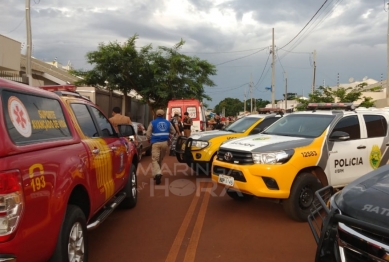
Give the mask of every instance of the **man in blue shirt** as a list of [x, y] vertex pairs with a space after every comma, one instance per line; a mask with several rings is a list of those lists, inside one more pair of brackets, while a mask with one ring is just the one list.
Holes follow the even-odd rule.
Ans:
[[157, 109], [156, 114], [157, 118], [151, 121], [147, 129], [146, 136], [150, 141], [152, 145], [151, 155], [152, 159], [152, 174], [155, 181], [158, 186], [161, 182], [162, 173], [161, 173], [162, 161], [168, 149], [168, 142], [171, 134], [175, 134], [176, 133], [175, 129], [170, 122], [163, 117], [165, 113], [162, 109]]

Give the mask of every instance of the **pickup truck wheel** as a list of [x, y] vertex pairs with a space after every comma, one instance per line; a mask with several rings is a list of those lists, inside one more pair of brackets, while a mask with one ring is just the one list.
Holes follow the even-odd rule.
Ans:
[[291, 189], [289, 198], [283, 201], [283, 206], [284, 210], [288, 216], [294, 220], [301, 222], [304, 222], [308, 220], [308, 216], [313, 203], [315, 197], [315, 193], [318, 189], [322, 188], [322, 184], [317, 177], [310, 173], [301, 173], [295, 180]]
[[226, 191], [227, 195], [231, 197], [233, 199], [237, 201], [245, 201], [250, 200], [255, 196], [248, 194], [247, 194], [237, 191], [229, 189], [226, 189]]
[[121, 206], [126, 209], [130, 209], [136, 206], [137, 202], [137, 181], [136, 168], [134, 164], [133, 163], [130, 169], [130, 174], [126, 185], [123, 190], [126, 194], [126, 198], [121, 202]]
[[86, 221], [85, 215], [79, 207], [74, 205], [68, 205], [63, 223], [61, 229], [54, 254], [50, 261], [54, 262], [59, 261], [64, 261], [77, 262], [88, 261], [88, 249]]

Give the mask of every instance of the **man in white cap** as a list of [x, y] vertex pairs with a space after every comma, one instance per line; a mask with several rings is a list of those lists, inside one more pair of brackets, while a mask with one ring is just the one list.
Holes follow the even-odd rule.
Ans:
[[150, 141], [152, 145], [152, 174], [155, 181], [158, 186], [161, 182], [161, 178], [162, 176], [161, 171], [162, 161], [165, 155], [168, 148], [168, 142], [170, 134], [175, 134], [175, 129], [170, 122], [163, 117], [165, 113], [162, 109], [157, 109], [156, 114], [157, 118], [151, 121], [147, 129], [146, 136]]

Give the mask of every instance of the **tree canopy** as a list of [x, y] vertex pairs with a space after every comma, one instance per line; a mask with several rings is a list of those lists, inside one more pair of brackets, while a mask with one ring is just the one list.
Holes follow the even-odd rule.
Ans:
[[216, 85], [209, 77], [216, 74], [216, 67], [208, 62], [197, 57], [193, 57], [182, 54], [179, 51], [185, 43], [182, 39], [171, 48], [160, 46], [154, 50], [151, 44], [143, 47], [138, 51], [136, 45], [136, 41], [139, 35], [134, 35], [122, 44], [118, 42], [100, 43], [97, 51], [89, 52], [86, 55], [88, 63], [94, 66], [92, 70], [87, 71], [83, 70], [73, 70], [71, 73], [82, 78], [75, 85], [87, 85], [99, 88], [107, 87], [110, 90], [117, 90], [123, 92], [126, 96], [131, 90], [135, 90], [142, 98], [143, 102], [147, 103], [154, 111], [159, 108], [165, 108], [169, 100], [176, 98], [195, 98], [201, 101], [204, 99], [211, 100], [209, 96], [205, 94], [204, 86], [212, 87]]
[[341, 87], [333, 91], [330, 87], [325, 87], [321, 86], [313, 92], [314, 93], [309, 94], [309, 100], [303, 99], [297, 99], [300, 104], [295, 108], [298, 110], [306, 110], [308, 103], [334, 103], [335, 101], [340, 102], [347, 103], [351, 103], [356, 101], [360, 99], [364, 99], [359, 106], [366, 107], [370, 107], [374, 106], [374, 100], [370, 97], [366, 97], [362, 96], [363, 88], [368, 84], [362, 83], [354, 88], [350, 87], [347, 88]]

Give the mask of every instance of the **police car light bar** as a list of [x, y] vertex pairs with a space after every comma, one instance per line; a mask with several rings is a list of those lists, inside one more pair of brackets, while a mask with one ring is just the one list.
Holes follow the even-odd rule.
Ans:
[[309, 103], [307, 107], [309, 109], [341, 109], [352, 110], [355, 108], [353, 104], [354, 103]]
[[49, 91], [61, 91], [76, 92], [76, 86], [72, 85], [48, 85], [44, 86], [40, 86], [39, 88]]

